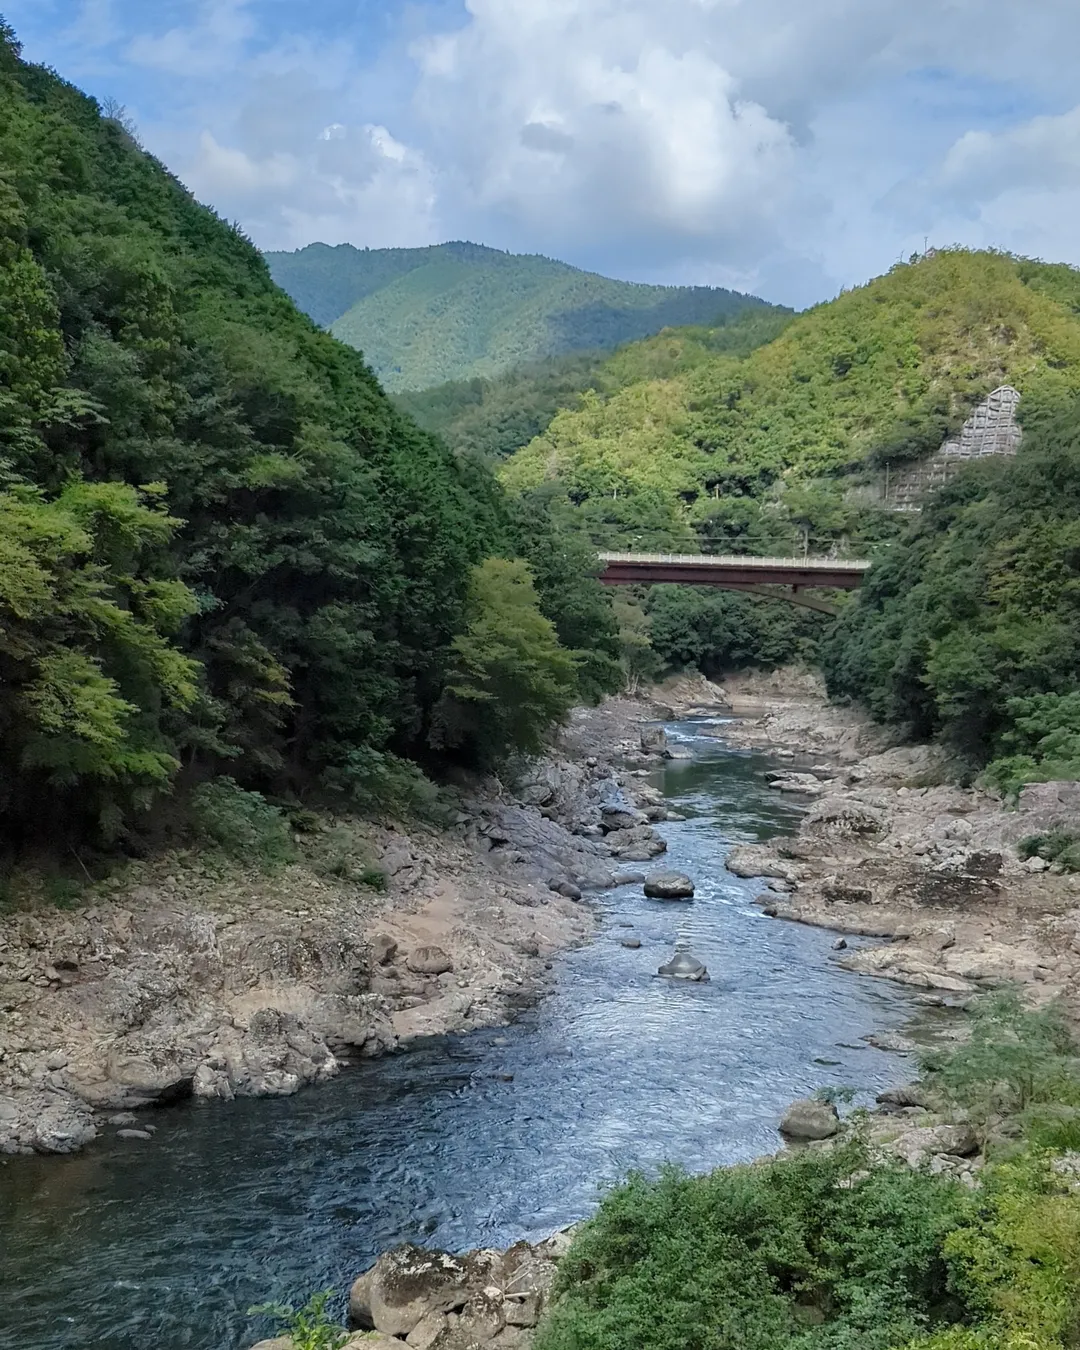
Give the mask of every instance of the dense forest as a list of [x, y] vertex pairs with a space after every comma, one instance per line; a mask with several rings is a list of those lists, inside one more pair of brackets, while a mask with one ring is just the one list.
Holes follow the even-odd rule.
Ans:
[[[147, 825], [147, 808], [173, 789], [222, 772], [287, 799], [325, 789], [366, 801], [381, 779], [409, 772], [395, 756], [447, 753], [480, 762], [495, 753], [490, 712], [504, 696], [520, 700], [523, 660], [536, 679], [535, 714], [545, 725], [575, 699], [613, 684], [617, 646], [609, 606], [585, 566], [568, 578], [541, 510], [518, 526], [490, 472], [473, 457], [455, 455], [392, 407], [359, 354], [315, 327], [274, 284], [259, 252], [236, 230], [215, 217], [137, 145], [126, 125], [51, 72], [22, 62], [14, 36], [5, 26], [0, 39], [0, 825], [8, 836], [64, 819], [73, 838], [125, 838]], [[512, 557], [524, 547], [538, 556], [535, 578], [484, 564], [490, 554]], [[502, 607], [506, 642], [492, 642], [489, 610]], [[504, 724], [507, 737], [535, 737], [535, 728]], [[571, 656], [557, 638], [568, 631], [584, 652]]]
[[916, 521], [871, 570], [857, 600], [825, 646], [825, 666], [831, 693], [863, 701], [879, 719], [897, 724], [918, 739], [938, 737], [975, 768], [990, 763], [989, 780], [1009, 791], [1032, 779], [1076, 779], [1080, 774], [1080, 399], [1034, 403], [1025, 416], [1025, 440], [1016, 458], [973, 463], [930, 500]]
[[875, 507], [882, 469], [935, 450], [981, 398], [1006, 380], [1017, 387], [1029, 404], [1080, 388], [1080, 272], [995, 254], [952, 250], [898, 265], [881, 278], [800, 315], [774, 340], [743, 357], [723, 353], [672, 375], [643, 375], [612, 392], [587, 392], [505, 467], [504, 480], [513, 491], [527, 491], [551, 479], [559, 483], [580, 526], [595, 543], [756, 552], [869, 547], [895, 533], [895, 518]]
[[422, 389], [445, 382], [495, 376], [511, 368], [569, 352], [607, 349], [652, 334], [667, 326], [715, 322], [749, 308], [771, 308], [756, 298], [718, 288], [648, 286], [608, 279], [541, 256], [514, 255], [480, 245], [458, 242], [418, 249], [358, 250], [349, 245], [311, 245], [294, 254], [268, 254], [272, 275], [300, 307], [344, 341], [360, 350], [386, 388], [393, 391]]

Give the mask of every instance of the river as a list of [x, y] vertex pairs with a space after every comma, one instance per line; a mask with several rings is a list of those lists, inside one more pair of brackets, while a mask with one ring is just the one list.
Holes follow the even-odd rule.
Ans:
[[[559, 959], [555, 990], [510, 1028], [429, 1042], [411, 1052], [348, 1070], [331, 1083], [287, 1099], [195, 1102], [154, 1113], [153, 1143], [123, 1142], [111, 1134], [73, 1158], [11, 1158], [0, 1163], [0, 1346], [5, 1350], [238, 1350], [269, 1330], [245, 1315], [250, 1304], [331, 1287], [342, 1292], [379, 1251], [407, 1239], [453, 1249], [538, 1237], [589, 1212], [602, 1187], [634, 1167], [649, 1169], [668, 1159], [698, 1171], [776, 1150], [778, 1116], [788, 1101], [824, 1085], [854, 1086], [867, 1096], [904, 1077], [905, 1062], [864, 1045], [861, 1036], [906, 1021], [916, 1009], [909, 991], [838, 969], [828, 932], [767, 919], [751, 902], [761, 885], [728, 875], [723, 864], [728, 846], [789, 831], [803, 806], [767, 789], [761, 774], [768, 760], [728, 749], [689, 722], [668, 727], [671, 743], [689, 746], [695, 758], [670, 762], [652, 778], [687, 819], [660, 826], [670, 848], [663, 865], [690, 872], [698, 887], [692, 904], [648, 902], [634, 886], [590, 898], [603, 923], [594, 942]], [[681, 936], [710, 968], [711, 983], [689, 986], [656, 977]], [[629, 935], [641, 939], [640, 950], [621, 945]]]

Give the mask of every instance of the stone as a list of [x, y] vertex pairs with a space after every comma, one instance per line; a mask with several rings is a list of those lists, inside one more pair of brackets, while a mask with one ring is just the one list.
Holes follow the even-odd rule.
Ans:
[[124, 1128], [117, 1131], [117, 1137], [126, 1140], [139, 1140], [148, 1141], [152, 1139], [152, 1134], [148, 1131], [138, 1129]]
[[437, 975], [454, 971], [454, 965], [450, 956], [442, 948], [432, 945], [415, 949], [406, 959], [407, 968], [417, 974]]
[[446, 1314], [439, 1312], [429, 1312], [423, 1316], [406, 1338], [405, 1343], [414, 1350], [430, 1350], [449, 1326]]
[[663, 871], [649, 874], [644, 883], [644, 894], [650, 898], [669, 900], [679, 900], [692, 899], [695, 893], [694, 882], [684, 874], [672, 871]]
[[789, 1106], [780, 1123], [780, 1132], [790, 1138], [798, 1140], [821, 1140], [834, 1136], [840, 1128], [839, 1116], [835, 1105], [813, 1098], [796, 1100]]
[[969, 1124], [941, 1124], [931, 1126], [916, 1127], [906, 1131], [889, 1142], [887, 1147], [910, 1166], [917, 1167], [931, 1157], [943, 1154], [967, 1158], [978, 1151], [978, 1139]]
[[703, 982], [709, 980], [709, 974], [705, 965], [686, 951], [677, 951], [671, 961], [659, 967], [658, 973], [662, 976], [694, 982]]
[[542, 1304], [540, 1292], [533, 1291], [518, 1298], [507, 1300], [504, 1305], [505, 1318], [507, 1325], [521, 1327], [535, 1327], [539, 1321]]
[[832, 944], [832, 950], [845, 950], [848, 946], [846, 939], [842, 937], [838, 937]]
[[552, 887], [555, 892], [564, 897], [574, 901], [580, 901], [582, 898], [582, 891], [577, 885], [569, 881], [562, 881]]
[[[447, 1253], [406, 1245], [381, 1255], [372, 1269], [366, 1291], [368, 1316], [376, 1329], [389, 1336], [407, 1337], [427, 1314], [446, 1313], [463, 1307], [469, 1296], [467, 1269], [463, 1262]], [[365, 1290], [354, 1285], [352, 1291], [362, 1297]], [[349, 1307], [352, 1313], [353, 1298], [351, 1294]]]
[[633, 871], [624, 871], [616, 874], [614, 878], [614, 885], [619, 886], [640, 884], [645, 881], [645, 873]]
[[640, 949], [642, 945], [641, 940], [635, 937], [621, 939], [621, 946], [628, 949]]
[[611, 832], [634, 829], [648, 823], [646, 815], [635, 808], [619, 804], [606, 804], [601, 807], [601, 823], [605, 830]]
[[120, 1112], [112, 1115], [108, 1117], [106, 1123], [112, 1126], [120, 1127], [133, 1126], [137, 1124], [138, 1117], [133, 1112]]
[[398, 942], [385, 933], [380, 933], [373, 936], [371, 940], [372, 953], [375, 963], [380, 966], [390, 964], [394, 959], [398, 950]]
[[644, 754], [665, 756], [668, 749], [666, 730], [662, 727], [652, 726], [642, 728], [640, 735], [640, 747]]

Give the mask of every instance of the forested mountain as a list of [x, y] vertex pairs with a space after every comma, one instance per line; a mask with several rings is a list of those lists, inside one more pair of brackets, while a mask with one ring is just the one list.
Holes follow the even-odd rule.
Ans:
[[[868, 546], [896, 531], [895, 518], [873, 507], [873, 488], [884, 465], [908, 461], [937, 447], [983, 396], [1005, 380], [1017, 386], [1028, 405], [1080, 387], [1080, 272], [997, 254], [945, 251], [894, 267], [889, 274], [796, 317], [775, 340], [741, 358], [721, 353], [667, 376], [646, 374], [608, 393], [602, 379], [506, 464], [503, 481], [516, 493], [549, 485], [593, 542], [744, 551]], [[632, 347], [615, 360], [632, 359]]]
[[[47, 70], [24, 63], [10, 28], [0, 25], [0, 830], [10, 838], [62, 822], [72, 838], [123, 836], [164, 792], [222, 770], [287, 798], [315, 788], [363, 796], [397, 765], [387, 754], [430, 754], [432, 746], [482, 760], [502, 700], [523, 701], [522, 677], [544, 685], [532, 704], [546, 713], [612, 681], [614, 632], [605, 601], [583, 567], [569, 586], [537, 512], [524, 541], [491, 476], [474, 458], [454, 455], [391, 406], [358, 353], [321, 331], [275, 286], [261, 254], [239, 233], [204, 208], [92, 100]], [[566, 631], [586, 631], [588, 652], [573, 661], [555, 640]], [[507, 560], [524, 546], [535, 554], [536, 586]], [[503, 617], [503, 646], [483, 645], [492, 604]]]
[[719, 288], [647, 286], [612, 280], [536, 255], [516, 255], [470, 243], [456, 242], [418, 249], [359, 250], [351, 246], [311, 245], [295, 253], [267, 254], [272, 275], [304, 311], [362, 353], [388, 390], [422, 389], [446, 382], [493, 376], [516, 366], [568, 352], [612, 348], [672, 325], [713, 323], [747, 308], [765, 306], [759, 299]]

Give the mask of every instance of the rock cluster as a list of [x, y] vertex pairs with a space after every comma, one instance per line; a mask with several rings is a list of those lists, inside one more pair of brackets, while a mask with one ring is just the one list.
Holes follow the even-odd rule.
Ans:
[[380, 1255], [374, 1266], [355, 1281], [350, 1294], [349, 1308], [351, 1324], [417, 1350], [473, 1350], [490, 1345], [495, 1350], [526, 1350], [552, 1291], [559, 1260], [570, 1245], [572, 1229], [534, 1245], [522, 1241], [504, 1251], [480, 1249], [457, 1256], [407, 1245]]

